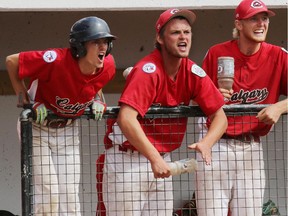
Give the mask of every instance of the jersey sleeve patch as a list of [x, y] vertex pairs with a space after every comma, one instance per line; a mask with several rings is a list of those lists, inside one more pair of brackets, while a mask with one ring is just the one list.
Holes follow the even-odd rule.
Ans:
[[152, 63], [146, 63], [142, 68], [143, 72], [148, 73], [152, 73], [156, 71], [156, 65]]
[[54, 62], [55, 61], [57, 57], [57, 53], [53, 50], [50, 50], [46, 51], [43, 55], [43, 60], [48, 63]]
[[206, 75], [206, 73], [202, 68], [195, 64], [193, 64], [191, 68], [191, 72], [194, 74], [195, 74], [200, 77], [205, 77]]

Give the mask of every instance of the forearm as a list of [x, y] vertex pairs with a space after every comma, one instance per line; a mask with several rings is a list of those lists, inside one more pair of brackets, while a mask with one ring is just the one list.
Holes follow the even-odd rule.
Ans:
[[97, 93], [95, 97], [95, 100], [99, 100], [105, 103], [106, 103], [102, 89], [100, 89]]
[[132, 108], [125, 106], [120, 108], [120, 112], [119, 112], [117, 121], [120, 128], [123, 133], [128, 140], [131, 145], [132, 145], [151, 162], [155, 161], [155, 160], [159, 159], [160, 155], [156, 148], [154, 147], [145, 134], [138, 120], [137, 119], [137, 112], [133, 110], [131, 115], [131, 110]]
[[22, 95], [24, 104], [29, 102], [29, 99], [27, 93], [27, 88], [26, 88], [24, 80], [22, 80], [20, 79], [18, 74], [19, 68], [18, 64], [19, 54], [13, 54], [15, 55], [11, 55], [6, 58], [6, 66], [11, 83], [16, 95], [19, 97], [19, 95]]
[[288, 99], [284, 99], [284, 100], [278, 102], [267, 107], [263, 109], [258, 113], [256, 117], [262, 122], [269, 125], [274, 124], [277, 122], [282, 114], [287, 113], [288, 107]]
[[227, 118], [222, 108], [221, 108], [213, 115], [209, 116], [209, 117], [211, 120], [211, 124], [209, 128], [207, 133], [200, 142], [206, 143], [210, 147], [211, 147], [221, 138], [223, 134], [226, 130], [228, 125]]
[[285, 99], [280, 101], [276, 103], [275, 102], [275, 107], [276, 105], [279, 111], [279, 113], [284, 114], [284, 113], [288, 113], [288, 100], [287, 98]]

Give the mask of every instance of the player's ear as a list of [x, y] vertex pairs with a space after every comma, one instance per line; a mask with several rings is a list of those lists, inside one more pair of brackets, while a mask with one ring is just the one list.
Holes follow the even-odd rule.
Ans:
[[161, 45], [163, 44], [163, 40], [160, 34], [156, 34], [156, 42]]
[[239, 20], [235, 20], [234, 23], [236, 29], [238, 30], [242, 29], [242, 22]]

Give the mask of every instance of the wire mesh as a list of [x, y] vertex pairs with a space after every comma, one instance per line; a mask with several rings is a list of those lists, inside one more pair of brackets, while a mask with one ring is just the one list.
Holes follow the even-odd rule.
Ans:
[[[77, 191], [79, 185], [79, 202], [75, 197], [70, 200], [67, 190], [58, 191], [58, 197], [61, 193], [60, 203], [66, 203], [62, 209], [63, 215], [84, 215], [82, 216], [98, 215], [102, 216], [106, 215], [106, 209], [102, 202], [102, 184], [103, 154], [105, 150], [104, 139], [107, 132], [107, 121], [116, 118], [119, 110], [119, 107], [108, 107], [103, 120], [98, 122], [93, 120], [91, 115], [88, 111], [82, 116], [78, 120], [77, 130], [79, 134], [79, 161], [73, 161], [79, 167], [79, 171], [74, 169], [75, 175], [64, 174], [63, 178], [73, 182], [74, 178], [79, 178], [79, 184], [72, 184]], [[264, 198], [263, 215], [272, 215], [273, 210], [277, 209], [278, 215], [287, 215], [287, 199], [288, 201], [287, 189], [287, 115], [283, 115], [271, 130], [267, 136], [262, 137], [264, 169], [266, 177], [266, 186], [256, 185], [265, 191]], [[39, 173], [35, 174], [35, 157], [35, 145], [32, 149], [32, 144], [36, 139], [40, 143], [44, 141], [47, 142], [57, 138], [59, 130], [48, 129], [45, 134], [32, 134], [32, 122], [30, 113], [26, 111], [21, 113], [22, 164], [22, 215], [45, 215], [42, 213], [37, 213], [37, 205], [42, 202], [45, 202], [53, 197], [52, 193], [48, 194], [46, 198], [42, 197], [40, 201], [36, 199], [38, 191], [34, 188], [39, 184], [45, 190], [37, 180], [37, 176]], [[202, 118], [204, 115], [200, 109], [196, 107], [179, 107], [173, 108], [151, 107], [145, 118], [150, 120], [160, 118], [167, 119], [188, 118], [187, 126], [187, 130], [183, 139], [182, 145], [171, 153], [171, 160], [176, 161], [185, 158], [197, 158], [196, 152], [188, 149], [188, 145], [198, 141], [200, 133], [200, 129], [205, 123]], [[172, 177], [172, 181], [173, 187], [172, 191], [173, 195], [173, 214], [178, 216], [193, 215], [197, 215], [196, 210], [195, 194], [198, 190], [195, 183], [197, 177], [195, 173], [186, 173]], [[255, 115], [263, 106], [233, 106], [223, 108], [228, 116]], [[50, 172], [46, 172], [40, 172], [42, 180], [45, 175], [46, 183], [50, 189], [59, 183], [54, 181]], [[77, 141], [73, 140], [74, 132], [66, 132], [64, 127], [65, 140], [59, 140], [65, 146], [69, 140], [77, 146]], [[62, 161], [56, 161], [59, 171], [69, 169], [69, 165], [65, 164], [61, 169]], [[79, 203], [79, 213], [70, 212], [68, 205], [76, 207]], [[58, 215], [58, 205], [56, 210], [46, 215]], [[46, 156], [43, 149], [38, 151], [42, 158]], [[43, 159], [38, 166], [43, 169]], [[58, 118], [50, 113], [51, 118]], [[56, 152], [60, 153], [59, 148]], [[49, 161], [48, 168], [51, 165]], [[156, 199], [155, 202], [160, 201]]]

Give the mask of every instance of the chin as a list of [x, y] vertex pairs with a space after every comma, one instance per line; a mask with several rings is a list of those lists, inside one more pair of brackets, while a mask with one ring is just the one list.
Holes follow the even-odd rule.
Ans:
[[257, 43], [261, 43], [265, 41], [265, 38], [261, 39], [259, 38], [257, 38], [253, 40]]
[[264, 42], [266, 39], [266, 34], [265, 36], [261, 36], [257, 37], [258, 36], [254, 37], [253, 36], [253, 40], [256, 42]]
[[105, 63], [100, 63], [96, 65], [96, 68], [103, 68], [104, 64]]

